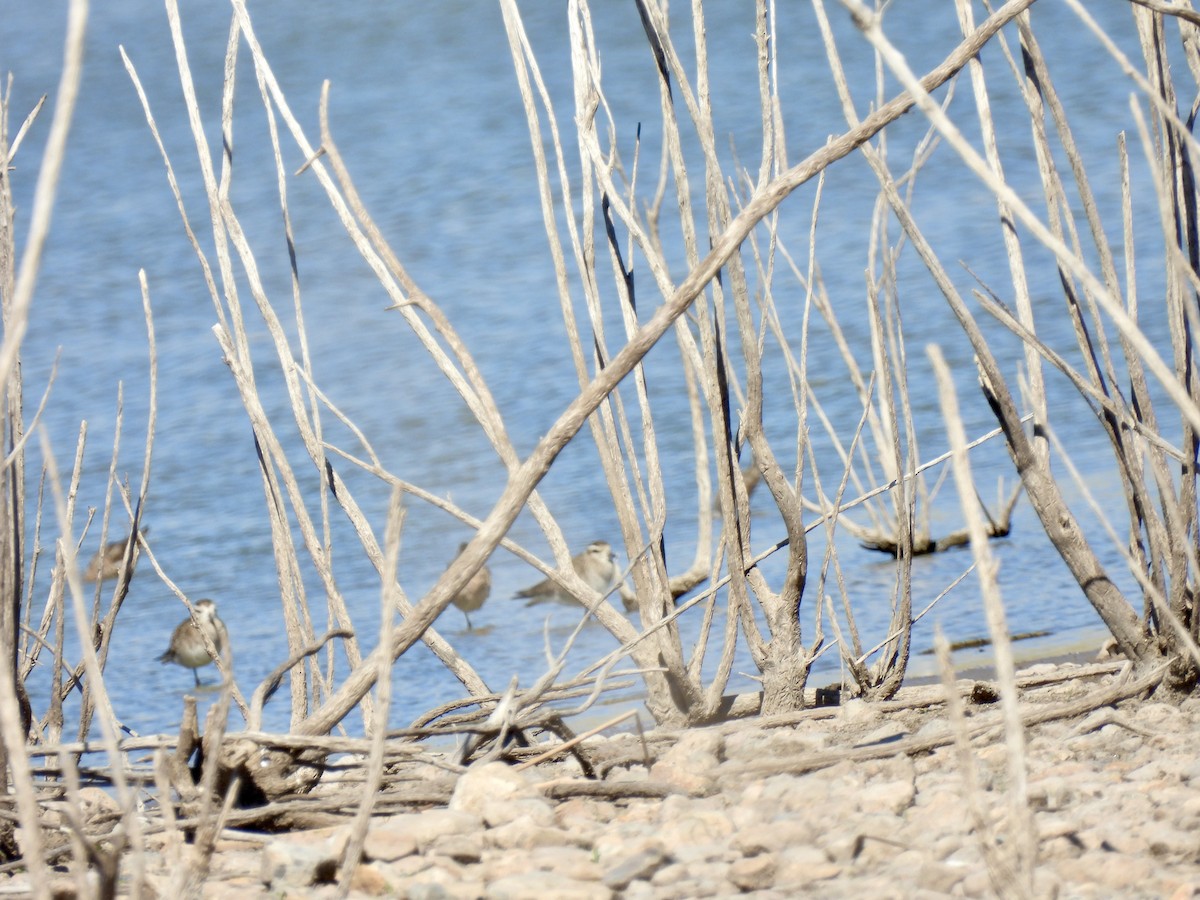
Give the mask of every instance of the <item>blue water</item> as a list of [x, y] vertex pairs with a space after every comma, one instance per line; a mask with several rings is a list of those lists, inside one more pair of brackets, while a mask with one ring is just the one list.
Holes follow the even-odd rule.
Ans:
[[[156, 2], [113, 0], [92, 7], [84, 83], [22, 362], [30, 412], [62, 353], [44, 425], [59, 467], [69, 471], [81, 420], [89, 424], [80, 507], [103, 507], [120, 384], [125, 392], [118, 473], [138, 486], [148, 411], [148, 354], [137, 272], [147, 272], [158, 352], [158, 423], [146, 516], [152, 548], [168, 576], [192, 598], [214, 597], [233, 636], [237, 682], [246, 694], [288, 654], [262, 483], [248, 420], [211, 329], [217, 318], [117, 46], [124, 46], [145, 87], [201, 244], [213, 263], [211, 231], [164, 11]], [[498, 6], [481, 2], [298, 4], [253, 3], [254, 26], [291, 105], [315, 145], [320, 83], [331, 80], [331, 128], [368, 208], [414, 279], [451, 317], [494, 393], [519, 454], [529, 452], [577, 390], [539, 207], [529, 139]], [[504, 487], [505, 472], [456, 393], [427, 357], [343, 232], [312, 173], [287, 180], [308, 342], [318, 385], [366, 433], [387, 469], [483, 518]], [[1119, 234], [1116, 134], [1132, 127], [1127, 100], [1131, 86], [1061, 4], [1040, 3], [1033, 14], [1115, 242]], [[191, 674], [155, 661], [184, 610], [143, 559], [118, 622], [105, 680], [118, 718], [140, 734], [173, 730]], [[545, 669], [543, 629], [557, 650], [578, 616], [571, 608], [526, 608], [509, 596], [541, 576], [502, 549], [492, 558], [493, 599], [472, 618], [481, 631], [465, 635], [461, 614], [451, 607], [437, 625], [493, 688], [502, 689], [515, 672], [527, 686]], [[918, 179], [913, 208], [963, 293], [977, 286], [960, 260], [1008, 299], [1007, 270], [993, 202], [945, 147]], [[239, 62], [232, 199], [276, 309], [294, 336], [290, 276], [265, 119], [246, 52]], [[849, 157], [830, 169], [821, 204], [817, 253], [825, 286], [863, 370], [870, 370], [863, 282], [875, 180], [859, 157]], [[956, 370], [966, 426], [972, 437], [995, 426], [975, 387], [970, 348], [935, 288], [906, 250], [898, 279], [922, 457], [946, 447], [924, 345], [937, 341]], [[650, 196], [659, 158], [659, 99], [652, 62], [632, 3], [600, 2], [592, 10], [622, 158], [629, 164], [641, 124], [641, 197]], [[1010, 538], [993, 544], [1013, 630], [1050, 630], [1058, 641], [1100, 624], [1023, 505]], [[710, 4], [707, 22], [714, 108], [722, 153], [756, 171], [760, 141], [751, 4]], [[779, 75], [790, 161], [798, 161], [845, 127], [809, 6], [780, 4]], [[681, 569], [692, 557], [694, 533], [689, 420], [673, 345], [664, 342], [647, 360], [669, 493], [668, 556]], [[55, 96], [64, 10], [6, 0], [0, 66], [13, 73], [12, 116], [19, 119], [43, 92]], [[563, 453], [539, 490], [574, 546], [620, 534], [586, 428]], [[418, 601], [469, 533], [448, 516], [413, 499], [407, 505], [398, 577], [409, 600]], [[209, 146], [219, 150], [219, 101], [230, 12], [219, 4], [190, 3], [181, 14]], [[1101, 431], [1062, 379], [1052, 379], [1053, 426], [1070, 439], [1071, 457], [1108, 511], [1122, 509]], [[1025, 117], [1008, 66], [994, 45], [984, 53], [1009, 178], [1035, 206], [1039, 195]], [[315, 470], [302, 451], [281, 385], [275, 350], [240, 278], [262, 399], [319, 516]], [[333, 567], [366, 652], [378, 627], [379, 580], [332, 500]], [[521, 10], [564, 133], [570, 132], [572, 101], [565, 12], [560, 4], [524, 3]], [[895, 566], [841, 538], [843, 575], [868, 647], [884, 636]], [[392, 722], [399, 726], [465, 691], [422, 646], [396, 663]], [[919, 72], [938, 62], [956, 42], [953, 16], [896, 1], [887, 28]], [[846, 441], [860, 412], [839, 356], [814, 314], [809, 382]], [[1043, 338], [1076, 356], [1055, 273], [1044, 252], [1026, 243]], [[920, 625], [917, 647], [929, 646], [935, 622], [953, 639], [985, 634], [977, 587], [969, 578]], [[772, 349], [767, 362], [768, 431], [786, 468], [795, 464], [795, 420], [781, 354]], [[831, 8], [861, 116], [875, 96], [873, 58], [840, 9]], [[970, 563], [968, 552], [953, 552], [914, 563], [914, 606], [921, 609]], [[48, 106], [23, 145], [11, 178], [23, 227], [51, 111]], [[816, 190], [810, 183], [785, 203], [780, 234], [803, 267]], [[338, 469], [382, 537], [388, 486], [338, 460]], [[1142, 302], [1153, 315], [1156, 218], [1150, 206], [1140, 208]], [[781, 271], [774, 300], [797, 353], [804, 290]], [[911, 112], [888, 133], [892, 169], [902, 172], [926, 126]], [[1013, 477], [1002, 446], [995, 443], [973, 457], [982, 495], [991, 500], [998, 476]], [[1130, 53], [1136, 46], [1126, 3], [1101, 3], [1093, 11]], [[765, 490], [755, 497], [755, 545], [765, 548], [783, 535]], [[570, 672], [609, 651], [613, 640], [593, 625], [575, 646]], [[935, 533], [960, 527], [957, 499], [948, 483], [932, 510]], [[817, 532], [801, 625], [811, 641], [822, 539]], [[510, 536], [547, 559], [550, 551], [527, 513]], [[977, 143], [968, 82], [960, 83], [952, 111]], [[814, 435], [828, 492], [841, 472], [824, 436]], [[640, 310], [660, 303], [644, 261], [637, 261]], [[308, 598], [319, 631], [327, 621], [319, 581], [306, 570]], [[326, 413], [327, 441], [362, 455], [350, 433]], [[1011, 373], [1016, 373], [1014, 342], [985, 318]], [[288, 727], [285, 690], [268, 706], [267, 727]], [[609, 281], [601, 281], [614, 312], [607, 325], [611, 351], [620, 332]], [[285, 135], [284, 166], [291, 173], [305, 160]], [[47, 558], [32, 599], [38, 610], [49, 586]], [[691, 29], [679, 8], [673, 34], [684, 49]], [[1089, 526], [1113, 567], [1121, 565], [1099, 529]], [[739, 673], [728, 691], [754, 690], [757, 683]], [[32, 686], [39, 716], [46, 700], [40, 674]], [[99, 543], [98, 522], [83, 547], [87, 556]], [[52, 555], [50, 513], [40, 543]], [[836, 672], [836, 651], [825, 654], [824, 675]], [[700, 161], [691, 158], [693, 186], [703, 182]], [[1085, 514], [1079, 491], [1068, 486], [1070, 502]], [[687, 270], [674, 252], [674, 278]], [[744, 655], [735, 671], [754, 672]], [[781, 562], [763, 566], [777, 580]]]

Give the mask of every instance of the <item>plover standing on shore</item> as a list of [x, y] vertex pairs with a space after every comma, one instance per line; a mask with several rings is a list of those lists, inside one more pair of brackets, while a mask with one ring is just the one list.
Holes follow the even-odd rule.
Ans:
[[[491, 575], [486, 563], [468, 580], [468, 582], [452, 600], [452, 604], [462, 610], [467, 623], [467, 630], [471, 632], [472, 626], [469, 617], [469, 612], [476, 611], [481, 608], [489, 595], [491, 586]], [[468, 543], [464, 542], [459, 546], [458, 555], [461, 555]]]
[[126, 554], [129, 538], [119, 540], [108, 543], [92, 557], [85, 569], [82, 577], [84, 582], [94, 582], [110, 580], [118, 576], [120, 566]]
[[168, 649], [158, 658], [161, 663], [174, 663], [193, 670], [196, 686], [200, 685], [198, 669], [213, 662], [203, 636], [209, 637], [218, 655], [223, 653], [228, 641], [227, 628], [217, 615], [215, 602], [210, 599], [202, 599], [193, 604], [195, 619], [189, 617], [179, 624], [173, 632]]
[[[581, 579], [601, 594], [606, 594], [614, 585], [619, 572], [615, 563], [616, 555], [607, 541], [592, 541], [585, 550], [572, 559], [572, 566]], [[571, 600], [573, 596], [549, 578], [518, 592], [515, 596], [528, 599], [528, 606], [552, 600]]]

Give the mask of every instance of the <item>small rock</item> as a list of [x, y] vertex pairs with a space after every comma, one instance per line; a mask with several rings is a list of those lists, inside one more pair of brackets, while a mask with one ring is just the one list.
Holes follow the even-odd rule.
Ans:
[[996, 887], [994, 886], [985, 866], [979, 865], [967, 870], [963, 879], [958, 886], [959, 891], [963, 896], [972, 897], [989, 897], [997, 895]]
[[872, 778], [877, 778], [881, 780], [900, 780], [913, 781], [916, 777], [916, 767], [911, 759], [905, 756], [898, 756], [889, 758], [864, 761], [863, 770], [869, 772]]
[[[850, 859], [858, 866], [873, 866], [892, 862], [911, 847], [899, 837], [904, 822], [898, 817], [883, 815], [864, 817], [861, 827], [855, 829]], [[846, 859], [839, 854], [835, 855], [832, 844], [825, 849], [838, 860]]]
[[744, 829], [738, 832], [732, 841], [732, 847], [747, 856], [752, 856], [763, 853], [793, 852], [793, 848], [799, 852], [811, 850], [819, 854], [824, 862], [825, 856], [813, 847], [818, 831], [818, 824], [813, 820], [794, 818], [786, 818]]
[[572, 798], [559, 803], [553, 810], [555, 823], [562, 827], [577, 827], [582, 823], [594, 823], [601, 824], [611, 820], [613, 811], [611, 805], [585, 798]]
[[986, 868], [979, 839], [975, 839], [969, 842], [960, 843], [958, 847], [951, 853], [946, 855], [942, 860], [948, 864], [959, 866], [969, 869]]
[[623, 891], [634, 881], [650, 879], [657, 870], [669, 862], [670, 858], [661, 846], [652, 846], [617, 861], [605, 870], [602, 880], [604, 885], [612, 890]]
[[919, 727], [913, 737], [918, 740], [943, 740], [949, 733], [949, 727], [947, 721], [940, 719], [930, 719]]
[[363, 853], [366, 859], [375, 861], [390, 862], [418, 853], [418, 844], [415, 835], [398, 828], [386, 827], [378, 827], [369, 829], [364, 842]]
[[1149, 844], [1141, 835], [1126, 828], [1123, 820], [1112, 815], [1103, 815], [1100, 820], [1106, 824], [1080, 830], [1077, 836], [1081, 845], [1089, 851], [1121, 855], [1140, 856], [1149, 854]]
[[604, 868], [594, 859], [591, 851], [572, 846], [555, 846], [551, 847], [537, 847], [525, 853], [489, 850], [485, 852], [481, 867], [487, 881], [514, 877], [536, 870], [553, 872], [570, 880], [600, 882]]
[[395, 893], [393, 886], [378, 866], [368, 863], [357, 866], [352, 874], [350, 887], [352, 891], [372, 896], [382, 896]]
[[650, 883], [658, 888], [676, 884], [688, 877], [690, 868], [682, 863], [670, 862], [657, 870], [649, 879]]
[[825, 853], [813, 846], [800, 846], [776, 857], [777, 863], [774, 884], [781, 889], [802, 889], [815, 882], [836, 878], [844, 872], [842, 866], [829, 860]]
[[384, 872], [399, 881], [408, 881], [433, 867], [435, 861], [431, 857], [416, 855], [405, 857], [381, 866]]
[[1075, 801], [1075, 796], [1068, 781], [1059, 777], [1047, 777], [1030, 783], [1028, 790], [1028, 801], [1032, 809], [1037, 810], [1055, 811], [1064, 810]]
[[912, 805], [917, 791], [912, 780], [898, 780], [864, 786], [858, 793], [856, 797], [859, 809], [866, 813], [883, 812], [899, 815]]
[[[653, 900], [658, 900], [665, 896], [688, 900], [693, 897], [728, 897], [731, 892], [728, 878], [729, 862], [709, 862], [688, 865], [686, 876], [678, 885], [655, 888], [652, 893]], [[645, 882], [636, 882], [630, 887], [645, 885], [650, 886]]]
[[1183, 715], [1179, 707], [1169, 703], [1159, 702], [1149, 702], [1129, 708], [1128, 713], [1129, 719], [1143, 729], [1154, 730], [1162, 727], [1171, 728], [1177, 728]]
[[650, 771], [651, 779], [666, 782], [694, 796], [702, 796], [712, 792], [715, 784], [715, 771], [719, 765], [723, 742], [719, 731], [699, 729], [687, 732], [655, 762]]
[[698, 861], [715, 858], [723, 853], [735, 829], [728, 815], [725, 811], [707, 810], [690, 811], [685, 807], [676, 812], [665, 808], [659, 834], [662, 844], [673, 849], [673, 856], [681, 862]]
[[662, 801], [632, 801], [623, 810], [616, 813], [610, 821], [610, 825], [620, 826], [631, 823], [648, 823], [657, 825], [661, 817]]
[[511, 799], [486, 801], [481, 806], [480, 813], [485, 824], [490, 828], [498, 827], [519, 819], [527, 819], [541, 826], [553, 825], [554, 811], [550, 802], [542, 797], [523, 797]]
[[[932, 839], [926, 844], [930, 858], [961, 865], [961, 861], [954, 858], [955, 853], [961, 849], [964, 840], [970, 830], [967, 824], [969, 817], [963, 815], [961, 825], [961, 830], [953, 833], [933, 832], [925, 832], [933, 835]], [[911, 829], [911, 833], [921, 833], [920, 829]]]
[[607, 867], [628, 856], [646, 850], [662, 850], [663, 844], [659, 836], [657, 824], [639, 823], [630, 823], [610, 828], [598, 836], [592, 845], [592, 849], [600, 863]]
[[1169, 896], [1169, 900], [1191, 900], [1200, 894], [1200, 882], [1186, 882], [1175, 887]]
[[[1091, 772], [1092, 767], [1080, 761], [1072, 759], [1051, 764], [1036, 771], [1036, 777], [1041, 778], [1047, 778], [1056, 777], [1064, 779], [1076, 779], [1080, 776], [1085, 776]], [[1065, 739], [1068, 735], [1063, 733], [1062, 738]], [[1031, 769], [1031, 774], [1036, 770]]]
[[748, 761], [754, 761], [762, 758], [771, 742], [772, 735], [762, 728], [748, 726], [729, 735], [724, 739], [723, 750], [725, 760]]
[[537, 869], [553, 872], [572, 880], [586, 882], [601, 882], [604, 869], [594, 857], [592, 851], [575, 846], [534, 847], [528, 857], [528, 863]]
[[482, 859], [482, 835], [477, 833], [448, 835], [434, 841], [431, 847], [431, 852], [448, 858], [460, 864], [465, 865], [477, 863]]
[[1161, 761], [1153, 760], [1129, 772], [1125, 777], [1127, 781], [1145, 783], [1161, 781], [1171, 779]]
[[963, 835], [972, 827], [960, 791], [956, 789], [947, 788], [941, 789], [925, 787], [917, 796], [915, 805], [906, 810], [906, 817], [911, 829], [930, 835]]
[[838, 830], [823, 837], [819, 849], [833, 861], [842, 864], [849, 864], [854, 862], [862, 852], [865, 842], [864, 836], [848, 831]]
[[[545, 802], [537, 794], [536, 790], [524, 775], [505, 763], [497, 761], [473, 765], [459, 778], [449, 803], [449, 810], [473, 814], [481, 818], [490, 825], [501, 824], [517, 817], [520, 813], [508, 816], [504, 812], [508, 806], [518, 800], [535, 799]], [[489, 822], [489, 815], [493, 817]]]
[[[451, 809], [430, 809], [419, 813], [406, 813], [388, 817], [372, 827], [367, 836], [367, 847], [378, 847], [377, 842], [385, 842], [398, 848], [407, 847], [404, 836], [411, 837], [419, 850], [423, 850], [443, 835], [464, 834], [482, 829], [483, 823], [478, 815]], [[375, 855], [376, 851], [367, 850], [372, 859], [384, 859]]]
[[846, 725], [862, 725], [875, 721], [880, 717], [877, 709], [866, 701], [860, 698], [853, 698], [841, 704], [837, 716], [839, 723]]
[[621, 893], [621, 900], [660, 900], [660, 896], [663, 892], [655, 889], [647, 881], [635, 881]]
[[1063, 835], [1043, 840], [1039, 843], [1039, 859], [1049, 861], [1063, 859], [1077, 859], [1083, 852], [1083, 847], [1073, 835]]
[[762, 854], [757, 856], [743, 858], [735, 861], [729, 868], [727, 879], [735, 886], [743, 891], [756, 891], [763, 890], [772, 886], [774, 882], [777, 866], [774, 854]]
[[418, 883], [407, 886], [405, 893], [406, 900], [450, 900], [450, 896], [445, 887], [439, 884], [428, 884]]
[[610, 900], [613, 895], [611, 890], [600, 883], [573, 881], [551, 872], [535, 871], [490, 881], [486, 886], [486, 896], [491, 900], [544, 900], [551, 897], [557, 900]]
[[1161, 860], [1181, 860], [1191, 863], [1200, 859], [1200, 838], [1194, 833], [1181, 830], [1165, 822], [1151, 821], [1142, 825], [1139, 830], [1141, 837], [1145, 840], [1152, 855]]
[[338, 863], [337, 857], [332, 855], [328, 847], [299, 843], [281, 839], [268, 842], [261, 852], [260, 878], [263, 884], [275, 889], [283, 886], [306, 887], [335, 880]]
[[1133, 890], [1143, 890], [1160, 874], [1157, 869], [1158, 864], [1149, 858], [1122, 853], [1091, 851], [1073, 860], [1064, 860], [1058, 864], [1058, 874], [1066, 881], [1076, 885], [1094, 885], [1108, 892], [1110, 896]]
[[576, 835], [569, 831], [539, 824], [528, 817], [523, 817], [488, 830], [484, 835], [484, 841], [490, 846], [503, 850], [530, 849], [540, 847], [556, 847], [570, 845], [576, 840]]
[[79, 789], [77, 795], [83, 820], [87, 822], [91, 822], [99, 818], [120, 815], [120, 806], [114, 797], [100, 787], [86, 786]]
[[1074, 837], [1079, 827], [1069, 812], [1064, 816], [1046, 815], [1038, 815], [1037, 820], [1037, 828], [1039, 841], [1045, 841], [1060, 837]]
[[[50, 880], [46, 887], [48, 895], [52, 900], [78, 900], [77, 884], [73, 879], [59, 878]], [[86, 872], [85, 879], [88, 890], [88, 896], [99, 896], [99, 875], [94, 872]], [[29, 896], [34, 895], [31, 890]]]
[[1007, 744], [1000, 742], [978, 748], [975, 752], [975, 757], [981, 768], [981, 775], [985, 775], [988, 768], [999, 770], [1006, 769], [1009, 752]]
[[776, 775], [747, 785], [742, 792], [739, 805], [755, 811], [759, 818], [771, 818], [767, 813], [805, 813], [824, 803], [829, 786], [828, 780], [820, 777], [821, 773], [814, 773], [809, 778], [790, 775]]
[[483, 896], [476, 892], [479, 886], [464, 880], [460, 869], [452, 864], [448, 866], [437, 864], [422, 872], [420, 876], [405, 886], [404, 895], [408, 900], [458, 900]]
[[1037, 663], [1017, 671], [1016, 675], [1018, 678], [1053, 675], [1070, 667], [1067, 665], [1061, 665], [1054, 663]]
[[963, 867], [935, 861], [924, 858], [921, 853], [910, 852], [899, 854], [893, 862], [893, 870], [913, 876], [916, 884], [925, 889], [940, 894], [950, 894], [955, 886], [968, 874]]

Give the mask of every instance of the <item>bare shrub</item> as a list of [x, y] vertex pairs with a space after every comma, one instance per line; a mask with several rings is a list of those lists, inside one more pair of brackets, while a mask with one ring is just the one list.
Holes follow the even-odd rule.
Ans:
[[[1139, 328], [1129, 189], [1125, 205], [1125, 286], [1026, 12], [1033, 0], [1013, 0], [976, 25], [968, 2], [957, 4], [963, 41], [920, 79], [888, 40], [879, 10], [842, 2], [904, 91], [888, 99], [880, 77], [871, 110], [856, 110], [823, 4], [814, 3], [847, 127], [798, 163], [788, 160], [776, 75], [774, 6], [759, 0], [754, 15], [761, 144], [753, 169], [725, 161], [710, 97], [703, 3], [692, 4], [687, 54], [663, 4], [640, 0], [636, 8], [656, 70], [663, 152], [648, 187], [639, 145], [626, 160], [602, 76], [601, 53], [586, 0], [569, 4], [573, 109], [556, 112], [515, 1], [500, 2], [531, 139], [548, 244], [579, 389], [530, 454], [521, 457], [490, 389], [449, 315], [411, 276], [362, 201], [329, 123], [329, 85], [320, 97], [320, 135], [308, 135], [281, 91], [243, 1], [233, 0], [219, 135], [204, 131], [176, 2], [166, 5], [215, 255], [205, 254], [133, 63], [126, 58], [219, 321], [213, 329], [255, 436], [290, 654], [246, 702], [222, 659], [223, 693], [203, 729], [192, 705], [175, 740], [151, 745], [166, 832], [195, 827], [200, 853], [176, 870], [180, 893], [201, 881], [221, 825], [237, 820], [233, 803], [249, 796], [279, 821], [313, 821], [283, 799], [313, 790], [337, 750], [364, 754], [369, 790], [346, 857], [355, 858], [395, 748], [386, 724], [393, 662], [420, 640], [470, 695], [429, 712], [407, 735], [469, 733], [458, 762], [503, 750], [508, 734], [552, 730], [574, 746], [562, 716], [581, 713], [621, 678], [638, 677], [657, 723], [680, 728], [750, 711], [791, 713], [812, 702], [806, 681], [817, 658], [835, 644], [854, 692], [876, 700], [894, 695], [907, 673], [915, 623], [911, 569], [915, 555], [970, 542], [985, 589], [991, 582], [985, 541], [1007, 533], [1017, 490], [984, 512], [966, 465], [967, 437], [947, 404], [966, 528], [935, 538], [928, 520], [933, 498], [913, 416], [913, 388], [895, 264], [903, 253], [915, 254], [958, 321], [977, 359], [981, 385], [1033, 509], [1085, 595], [1148, 684], [1155, 667], [1169, 661], [1175, 688], [1191, 689], [1198, 670], [1195, 605], [1197, 408], [1193, 340], [1200, 260], [1190, 119], [1178, 115], [1166, 47], [1168, 27], [1179, 27], [1194, 72], [1194, 20], [1135, 9], [1148, 79], [1111, 48], [1144, 92], [1133, 114], [1143, 158], [1159, 192], [1171, 321], [1169, 363]], [[128, 537], [121, 576], [107, 599], [98, 587], [89, 612], [78, 575], [75, 501], [86, 422], [70, 475], [60, 478], [52, 448], [41, 448], [52, 515], [26, 497], [25, 427], [18, 359], [66, 125], [78, 61], [70, 56], [21, 265], [17, 265], [7, 173], [0, 173], [0, 276], [6, 330], [0, 352], [6, 431], [5, 501], [0, 512], [0, 631], [7, 676], [0, 678], [0, 732], [30, 857], [44, 858], [25, 744], [31, 728], [61, 753], [62, 794], [75, 804], [73, 773], [94, 723], [99, 729], [131, 847], [141, 840], [114, 720], [102, 684], [108, 641], [138, 555], [183, 599], [140, 532], [140, 508], [149, 486], [153, 414], [138, 491], [118, 482], [119, 428], [103, 514], [87, 548]], [[367, 435], [323, 393], [308, 351], [298, 276], [287, 299], [270, 297], [232, 196], [233, 111], [239, 62], [248, 59], [270, 133], [284, 232], [292, 244], [287, 183], [313, 178], [401, 317], [463, 400], [503, 468], [505, 487], [489, 513], [479, 518], [386, 469]], [[534, 565], [611, 635], [618, 649], [573, 675], [553, 653], [537, 684], [496, 693], [433, 624], [499, 547]], [[1048, 362], [1069, 380], [1107, 438], [1127, 501], [1129, 561], [1142, 595], [1131, 599], [1117, 587], [1068, 505], [1052, 464], [1052, 426], [1042, 370]], [[980, 286], [976, 299], [1001, 326], [989, 333], [954, 284], [914, 214], [913, 192], [940, 141], [992, 192], [1012, 284]], [[573, 569], [568, 541], [537, 488], [565, 446], [586, 428], [596, 446], [630, 566], [623, 586], [604, 596]], [[824, 173], [853, 153], [866, 160], [880, 191], [864, 257], [867, 346], [854, 346], [823, 288], [818, 251]], [[648, 351], [667, 343], [676, 359], [689, 413], [696, 531], [685, 548], [666, 546], [667, 497], [659, 436], [669, 423], [643, 364]], [[979, 50], [994, 40], [1005, 52], [1029, 114], [1046, 204], [1040, 218], [1004, 178]], [[406, 502], [433, 503], [476, 532], [422, 598], [407, 598], [395, 568]], [[862, 634], [838, 536], [843, 531], [897, 558], [884, 635]], [[333, 516], [350, 521], [357, 545], [337, 549], [365, 560], [379, 576], [381, 625], [376, 646], [363, 647], [331, 564]], [[1052, 252], [1079, 355], [1075, 364], [1039, 339], [1022, 242], [1032, 238]], [[834, 344], [862, 413], [852, 430], [830, 419], [812, 377], [810, 351], [816, 334]], [[256, 382], [248, 320], [264, 324], [290, 406], [288, 420], [271, 419]], [[967, 68], [984, 152], [977, 152], [937, 91]], [[918, 108], [930, 130], [898, 175], [888, 154], [887, 128]], [[345, 477], [354, 467], [392, 499], [386, 534], [377, 534]], [[780, 226], [782, 205], [804, 184], [812, 187], [807, 246], [788, 248]], [[55, 533], [52, 587], [37, 618], [30, 588], [40, 534]], [[49, 710], [22, 710], [22, 682], [45, 653], [54, 671]], [[1023, 401], [991, 347], [1001, 332], [1019, 338], [1027, 382]], [[292, 733], [262, 735], [262, 707], [287, 679]], [[546, 562], [512, 539], [510, 528], [524, 509], [531, 513], [555, 556]], [[739, 646], [745, 649], [763, 684], [755, 697], [727, 696]], [[1021, 719], [1010, 696], [1003, 710], [1014, 780], [1021, 774]], [[83, 834], [75, 853], [97, 859], [110, 882], [121, 850]], [[988, 597], [989, 618], [1006, 680], [1013, 681], [998, 597]], [[143, 282], [153, 411], [156, 357], [150, 299]], [[83, 662], [65, 667], [67, 629], [86, 636]], [[63, 720], [63, 700], [76, 688], [85, 696], [77, 729]], [[833, 443], [840, 471], [821, 470], [817, 434]], [[330, 736], [356, 714], [366, 741]], [[237, 704], [248, 729], [226, 738], [228, 711]], [[697, 615], [700, 638], [688, 647], [679, 619]], [[1026, 878], [1033, 851], [1021, 844], [1013, 865]], [[791, 403], [781, 423], [769, 409], [780, 392]], [[800, 286], [800, 315], [777, 299]], [[34, 552], [26, 546], [28, 508], [36, 510]], [[1019, 66], [1002, 31], [1008, 25], [1020, 39]], [[332, 627], [322, 637], [313, 625], [323, 604]], [[343, 447], [329, 435], [334, 420], [353, 438]], [[349, 660], [349, 675], [335, 679], [334, 653]], [[770, 516], [751, 517], [754, 486]], [[282, 161], [297, 150], [306, 162], [295, 174]], [[18, 655], [21, 622], [37, 635]], [[1179, 419], [1178, 434], [1167, 436], [1164, 409]], [[1082, 198], [1078, 222], [1066, 196]], [[2, 849], [15, 856], [10, 827]]]

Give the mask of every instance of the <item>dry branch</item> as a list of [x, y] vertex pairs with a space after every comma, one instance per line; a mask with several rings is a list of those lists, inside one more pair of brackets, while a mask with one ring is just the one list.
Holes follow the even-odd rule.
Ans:
[[[905, 92], [809, 158], [758, 189], [750, 201], [714, 239], [712, 249], [627, 343], [575, 398], [509, 480], [501, 496], [459, 558], [459, 564], [444, 573], [394, 635], [390, 646], [373, 650], [396, 657], [410, 646], [432, 623], [500, 541], [559, 452], [612, 390], [636, 365], [719, 272], [753, 228], [796, 189], [826, 167], [878, 133], [884, 126], [909, 110], [916, 100]], [[355, 706], [373, 683], [377, 664], [368, 657], [325, 704], [298, 727], [305, 734], [325, 734]], [[922, 88], [929, 91], [949, 79], [1006, 23], [1031, 4], [1032, 0], [1014, 0], [996, 12], [922, 81]], [[250, 38], [248, 15], [238, 6], [239, 23]]]

